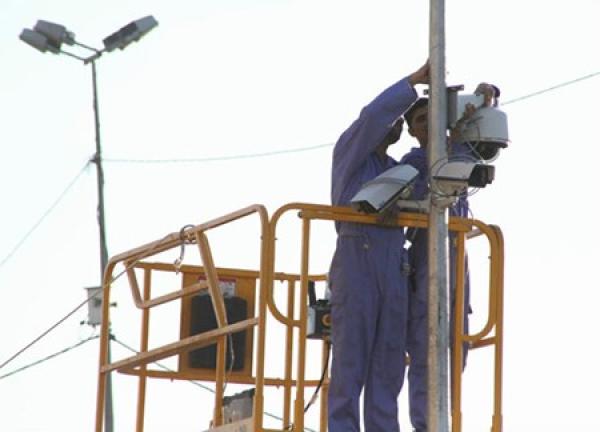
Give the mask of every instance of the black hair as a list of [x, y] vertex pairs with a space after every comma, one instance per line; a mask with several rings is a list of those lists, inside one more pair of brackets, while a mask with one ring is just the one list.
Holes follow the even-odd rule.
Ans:
[[404, 114], [404, 118], [409, 128], [412, 126], [413, 117], [416, 111], [420, 108], [428, 105], [428, 98], [424, 97], [420, 97], [422, 98], [417, 99]]

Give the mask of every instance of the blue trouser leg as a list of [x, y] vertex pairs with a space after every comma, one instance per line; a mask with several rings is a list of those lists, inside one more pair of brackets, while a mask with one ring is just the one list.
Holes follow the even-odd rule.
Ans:
[[417, 300], [415, 296], [411, 296], [409, 317], [407, 351], [410, 357], [410, 363], [407, 374], [409, 389], [409, 412], [411, 423], [416, 430], [426, 430], [427, 420], [427, 375], [428, 335], [427, 303]]
[[330, 271], [332, 318], [332, 355], [331, 378], [328, 397], [329, 432], [360, 432], [359, 400], [361, 391], [364, 385], [367, 372], [369, 356], [374, 342], [375, 322], [371, 317], [376, 313], [377, 291], [371, 288], [374, 283], [372, 271], [366, 271], [368, 242], [362, 237], [340, 236]]
[[369, 244], [365, 237], [340, 236], [330, 272], [332, 295], [332, 369], [328, 403], [329, 419], [329, 432], [360, 432], [359, 398], [364, 386], [365, 428], [366, 432], [398, 432], [397, 401], [404, 373], [405, 330], [406, 314], [402, 309], [407, 307], [406, 288], [402, 280], [398, 255], [383, 251]]
[[393, 254], [388, 262], [380, 261], [379, 281], [383, 293], [380, 305], [380, 311], [371, 363], [365, 388], [364, 400], [365, 426], [366, 431], [387, 432], [399, 432], [397, 399], [403, 384], [405, 371], [406, 336], [408, 316], [408, 301], [406, 287], [406, 276], [402, 275], [400, 267], [400, 257]]

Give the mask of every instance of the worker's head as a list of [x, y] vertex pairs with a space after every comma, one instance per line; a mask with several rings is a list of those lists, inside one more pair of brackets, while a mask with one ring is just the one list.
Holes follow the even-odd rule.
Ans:
[[408, 126], [408, 130], [409, 134], [417, 139], [421, 147], [425, 147], [428, 139], [428, 98], [420, 98], [405, 112], [404, 117]]

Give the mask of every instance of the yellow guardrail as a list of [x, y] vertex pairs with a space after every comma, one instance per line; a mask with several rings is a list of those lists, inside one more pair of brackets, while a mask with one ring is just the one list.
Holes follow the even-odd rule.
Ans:
[[[112, 257], [107, 266], [104, 276], [95, 431], [102, 432], [107, 375], [113, 371], [138, 376], [138, 390], [136, 432], [143, 432], [147, 378], [163, 378], [181, 380], [195, 379], [215, 382], [216, 388], [212, 427], [223, 426], [223, 391], [225, 381], [255, 385], [253, 432], [275, 431], [263, 427], [264, 397], [265, 386], [283, 386], [282, 430], [304, 431], [305, 388], [319, 385], [319, 379], [306, 379], [307, 337], [307, 306], [297, 307], [296, 299], [306, 306], [309, 281], [324, 281], [326, 275], [309, 273], [311, 222], [316, 221], [343, 221], [376, 225], [376, 216], [358, 213], [348, 208], [292, 202], [277, 209], [269, 220], [265, 207], [254, 205], [182, 231], [169, 234], [163, 238]], [[462, 334], [464, 291], [464, 272], [456, 271], [456, 312], [453, 354], [457, 360], [462, 358], [463, 343], [467, 342], [471, 349], [493, 346], [495, 351], [492, 432], [502, 432], [502, 372], [503, 240], [500, 228], [475, 220], [450, 217], [448, 227], [457, 237], [457, 269], [464, 268], [465, 244], [470, 237], [486, 236], [490, 251], [488, 319], [482, 329], [473, 334]], [[260, 224], [260, 267], [258, 271], [220, 268], [215, 266], [206, 232], [253, 215], [258, 216]], [[115, 267], [121, 263], [125, 268], [134, 304], [141, 312], [139, 353], [131, 357], [109, 362], [110, 297]], [[301, 220], [301, 261], [299, 274], [275, 273], [277, 226], [282, 215], [295, 211]], [[181, 301], [181, 338], [149, 350], [149, 329], [150, 313], [153, 308], [174, 301]], [[285, 328], [285, 339], [283, 343], [284, 367], [283, 376], [265, 376], [267, 330], [266, 321], [268, 313]], [[191, 336], [186, 330], [189, 319], [189, 302], [194, 295], [206, 290], [210, 294], [217, 325], [215, 329]], [[256, 305], [256, 315], [229, 325], [219, 282], [222, 278], [236, 280], [249, 303], [248, 309], [253, 313]], [[245, 330], [248, 337], [245, 367], [238, 372], [225, 371], [228, 335]], [[202, 264], [196, 266], [146, 261], [158, 254], [181, 246], [187, 243], [197, 244]], [[187, 366], [185, 353], [212, 344], [217, 344], [216, 365], [214, 370], [193, 370]], [[461, 432], [462, 361], [454, 361], [452, 399], [452, 432]], [[155, 272], [182, 273], [182, 288], [152, 298], [152, 277]], [[398, 226], [427, 228], [428, 215], [414, 213], [400, 213], [397, 222]], [[328, 379], [326, 372], [320, 391], [320, 432], [327, 431], [327, 401]], [[152, 362], [172, 356], [179, 356], [179, 369], [171, 372], [151, 369]], [[287, 283], [287, 301], [284, 312], [275, 303], [274, 288], [276, 282]], [[329, 346], [323, 341], [321, 363], [325, 370]], [[143, 284], [139, 284], [139, 271], [143, 278]], [[253, 373], [252, 360], [256, 361]]]

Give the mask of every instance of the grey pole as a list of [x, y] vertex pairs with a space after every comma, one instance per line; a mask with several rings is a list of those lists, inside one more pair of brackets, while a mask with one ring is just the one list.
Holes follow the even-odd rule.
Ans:
[[101, 277], [103, 276], [108, 260], [108, 255], [106, 243], [105, 221], [104, 212], [104, 175], [102, 163], [102, 157], [100, 133], [100, 129], [97, 86], [97, 77], [95, 60], [91, 60], [92, 73], [93, 95], [93, 102], [95, 126], [95, 132], [96, 152], [92, 161], [96, 164], [97, 172], [98, 204], [97, 214], [99, 226], [101, 257]]
[[[106, 267], [108, 259], [108, 254], [107, 249], [104, 210], [104, 175], [102, 163], [102, 158], [100, 132], [96, 66], [95, 59], [90, 61], [92, 70], [93, 98], [93, 103], [95, 126], [95, 130], [96, 152], [92, 160], [96, 164], [97, 178], [98, 199], [97, 218], [98, 218], [100, 242], [100, 262], [101, 266], [100, 281], [100, 286], [103, 287], [103, 277]], [[112, 378], [110, 372], [107, 376], [107, 381], [105, 393], [105, 432], [113, 432], [113, 425]], [[109, 334], [107, 355], [109, 364], [111, 361], [111, 351], [110, 346], [111, 336], [109, 323]]]
[[[448, 349], [449, 345], [447, 244], [448, 240], [447, 217], [446, 207], [436, 199], [436, 195], [432, 193], [429, 225], [428, 246], [428, 302], [428, 432], [449, 432], [448, 389]], [[430, 73], [429, 127], [428, 162], [430, 175], [437, 161], [447, 157], [446, 136], [447, 110], [447, 95], [445, 79], [445, 7], [444, 0], [430, 0], [430, 43], [429, 47]]]

